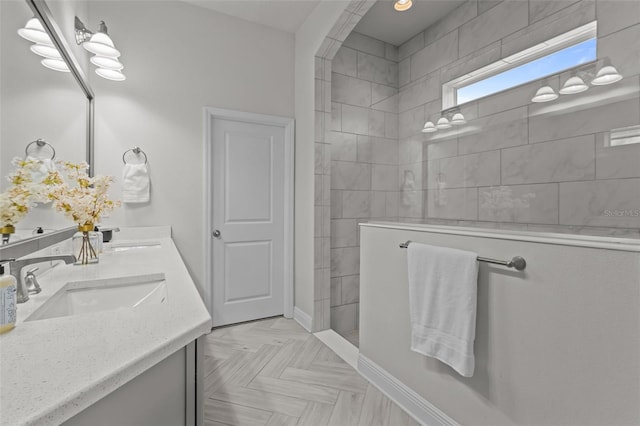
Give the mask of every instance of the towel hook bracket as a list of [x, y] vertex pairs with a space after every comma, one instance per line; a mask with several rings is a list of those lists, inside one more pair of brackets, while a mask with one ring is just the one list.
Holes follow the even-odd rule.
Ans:
[[144, 156], [144, 164], [148, 164], [148, 159], [146, 153], [140, 148], [136, 146], [124, 152], [122, 158], [124, 164], [128, 164], [125, 158], [127, 153], [131, 152], [137, 156], [141, 154]]
[[56, 151], [54, 147], [43, 139], [39, 138], [27, 144], [25, 148], [25, 157], [29, 156], [29, 148], [35, 144], [40, 149], [46, 146], [48, 146], [52, 151], [51, 160], [55, 159], [56, 153]]

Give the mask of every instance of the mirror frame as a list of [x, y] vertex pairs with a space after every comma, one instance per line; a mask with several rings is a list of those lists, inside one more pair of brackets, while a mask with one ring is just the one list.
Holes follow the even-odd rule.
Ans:
[[45, 30], [58, 50], [87, 99], [86, 118], [86, 161], [90, 166], [88, 171], [90, 176], [94, 176], [94, 106], [95, 96], [87, 78], [78, 61], [71, 51], [66, 41], [45, 0], [26, 0], [26, 2], [33, 12], [36, 17], [40, 20]]
[[[95, 96], [87, 78], [78, 61], [72, 53], [66, 41], [45, 0], [25, 0], [34, 14], [41, 22], [45, 30], [60, 53], [87, 99], [86, 118], [86, 161], [89, 165], [89, 175], [94, 176], [94, 108]], [[21, 240], [0, 246], [0, 259], [18, 258], [60, 242], [72, 237], [77, 230], [77, 226], [71, 226], [50, 233]]]

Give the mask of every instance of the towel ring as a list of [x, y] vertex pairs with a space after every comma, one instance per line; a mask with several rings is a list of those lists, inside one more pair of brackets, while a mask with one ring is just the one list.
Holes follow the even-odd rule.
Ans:
[[56, 154], [55, 148], [50, 144], [43, 139], [42, 138], [38, 138], [38, 139], [27, 144], [25, 148], [25, 157], [29, 157], [29, 148], [34, 144], [36, 144], [38, 148], [43, 148], [41, 147], [48, 146], [52, 151], [52, 155], [50, 159], [52, 160], [55, 158]]
[[146, 153], [140, 148], [136, 146], [137, 147], [135, 147], [124, 152], [122, 158], [124, 164], [127, 164], [125, 157], [128, 152], [132, 152], [136, 155], [138, 155], [142, 154], [144, 157], [144, 164], [147, 164], [148, 161]]

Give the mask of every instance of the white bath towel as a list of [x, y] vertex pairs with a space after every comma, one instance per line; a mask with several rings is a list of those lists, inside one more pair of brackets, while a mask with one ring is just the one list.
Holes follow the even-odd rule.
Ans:
[[145, 164], [125, 164], [123, 169], [122, 188], [122, 201], [126, 203], [141, 203], [148, 202], [150, 197], [150, 180], [147, 165]]
[[447, 364], [464, 377], [472, 377], [475, 366], [473, 348], [475, 333], [477, 302], [477, 280], [478, 270], [477, 253], [416, 243], [410, 243], [407, 253], [410, 303], [410, 314], [412, 333], [411, 350], [435, 358]]
[[33, 182], [41, 183], [47, 177], [50, 172], [55, 172], [56, 170], [55, 162], [51, 159], [47, 158], [45, 159], [41, 159], [30, 156], [27, 156], [27, 160], [33, 160], [39, 163], [38, 167], [32, 172], [32, 178]]

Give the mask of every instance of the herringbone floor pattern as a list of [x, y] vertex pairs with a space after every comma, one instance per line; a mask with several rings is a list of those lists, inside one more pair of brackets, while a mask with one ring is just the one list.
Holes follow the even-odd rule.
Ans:
[[381, 425], [398, 426], [418, 424], [368, 382], [319, 340], [300, 327], [295, 321], [278, 317], [214, 330], [206, 337], [205, 358], [205, 425], [210, 426], [228, 425], [311, 426], [346, 426], [351, 425], [366, 426]]

